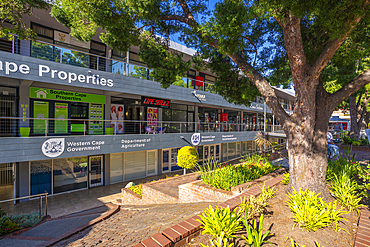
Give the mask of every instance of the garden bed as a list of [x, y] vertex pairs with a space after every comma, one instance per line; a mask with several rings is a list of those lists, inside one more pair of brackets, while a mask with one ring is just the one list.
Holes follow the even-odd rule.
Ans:
[[[349, 221], [344, 221], [339, 225], [344, 229], [336, 233], [331, 227], [321, 228], [314, 232], [308, 232], [303, 229], [299, 229], [297, 225], [292, 230], [294, 223], [292, 217], [293, 215], [286, 202], [288, 198], [286, 194], [286, 185], [280, 184], [275, 187], [277, 190], [274, 197], [268, 201], [269, 206], [267, 207], [264, 215], [263, 228], [263, 232], [270, 230], [273, 235], [268, 238], [268, 241], [274, 244], [265, 244], [262, 246], [291, 246], [290, 239], [291, 237], [299, 246], [304, 245], [307, 247], [316, 247], [314, 241], [315, 240], [322, 245], [320, 247], [336, 247], [353, 246], [357, 229], [358, 215], [356, 211], [353, 211], [343, 217]], [[205, 246], [210, 245], [209, 239], [211, 239], [211, 235], [200, 235], [184, 246], [189, 246], [200, 247], [203, 243]], [[236, 246], [247, 246], [244, 240], [238, 238], [240, 245]], [[247, 234], [244, 230], [236, 234], [239, 236]]]
[[219, 189], [206, 184], [202, 180], [198, 180], [187, 184], [179, 185], [179, 201], [184, 202], [218, 202], [225, 201], [238, 195], [253, 186], [259, 184], [263, 185], [263, 183], [277, 176], [286, 170], [283, 168], [279, 168], [281, 169], [272, 172], [266, 175], [252, 181], [247, 182], [233, 187], [231, 187], [230, 191]]

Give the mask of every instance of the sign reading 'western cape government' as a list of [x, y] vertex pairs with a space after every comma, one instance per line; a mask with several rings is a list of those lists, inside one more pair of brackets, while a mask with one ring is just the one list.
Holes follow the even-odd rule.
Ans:
[[59, 90], [47, 89], [32, 87], [30, 89], [30, 98], [47, 99], [51, 100], [68, 101], [83, 102], [88, 103], [92, 103], [105, 104], [105, 96], [103, 95], [99, 95], [84, 93], [75, 92]]
[[[69, 83], [76, 82], [83, 83], [92, 84], [110, 87], [113, 87], [114, 84], [112, 79], [101, 78], [99, 75], [93, 75], [77, 74], [72, 72], [52, 69], [48, 66], [39, 64], [38, 69], [38, 76], [43, 77], [49, 77], [53, 79], [58, 79], [66, 81]], [[14, 73], [29, 74], [31, 70], [29, 65], [25, 64], [18, 64], [14, 62], [4, 61], [0, 61], [0, 71], [4, 71], [5, 75], [9, 75]]]

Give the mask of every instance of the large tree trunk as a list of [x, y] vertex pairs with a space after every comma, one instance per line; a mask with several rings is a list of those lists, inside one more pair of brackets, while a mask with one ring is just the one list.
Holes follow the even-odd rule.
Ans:
[[360, 136], [360, 130], [359, 125], [357, 120], [358, 116], [356, 101], [356, 96], [353, 96], [349, 98], [350, 106], [350, 119], [351, 123], [350, 136], [352, 139], [359, 140]]
[[[287, 136], [289, 160], [290, 181], [287, 190], [291, 193], [293, 188], [298, 191], [301, 187], [302, 190], [308, 189], [317, 193], [321, 193], [324, 198], [331, 198], [326, 183], [326, 169], [328, 164], [327, 159], [327, 143], [326, 136], [328, 123], [334, 107], [326, 100], [328, 96], [321, 83], [317, 82], [310, 84], [315, 86], [311, 90], [303, 85], [301, 89], [296, 89], [297, 99], [296, 107], [292, 116], [292, 121], [287, 120], [284, 130]], [[304, 89], [304, 94], [301, 93]]]

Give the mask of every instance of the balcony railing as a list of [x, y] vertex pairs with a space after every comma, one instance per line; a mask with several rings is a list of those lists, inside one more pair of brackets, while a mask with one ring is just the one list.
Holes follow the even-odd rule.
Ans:
[[[154, 80], [154, 76], [153, 71], [144, 66], [127, 63], [127, 58], [118, 59], [114, 59], [71, 48], [71, 47], [62, 46], [38, 40], [39, 41], [31, 41], [31, 48], [29, 56], [36, 58], [70, 65], [87, 68], [133, 77], [141, 79]], [[212, 93], [216, 93], [215, 88], [213, 83], [200, 81], [192, 78], [180, 77], [177, 82], [172, 83], [176, 86], [200, 90]], [[13, 38], [11, 53], [19, 53], [22, 43], [16, 42], [16, 38]], [[202, 84], [204, 86], [195, 86]]]
[[[91, 135], [111, 135], [134, 134], [155, 134], [178, 133], [211, 132], [232, 132], [255, 131], [263, 131], [265, 126], [258, 124], [245, 124], [217, 122], [213, 123], [205, 122], [186, 122], [164, 121], [158, 121], [154, 123], [153, 121], [127, 120], [99, 120], [77, 119], [32, 118], [14, 118], [0, 117], [0, 137], [58, 136]], [[266, 132], [281, 132], [281, 127], [277, 125], [266, 125]]]

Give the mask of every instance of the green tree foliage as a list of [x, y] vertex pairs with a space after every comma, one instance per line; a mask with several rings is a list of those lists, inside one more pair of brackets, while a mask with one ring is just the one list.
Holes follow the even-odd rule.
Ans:
[[194, 147], [186, 146], [184, 147], [183, 147], [179, 150], [177, 158], [177, 165], [183, 168], [187, 169], [191, 169], [198, 165], [199, 157], [197, 150]]
[[[96, 32], [97, 27], [102, 27], [101, 40], [114, 48], [125, 51], [132, 45], [141, 46], [140, 58], [154, 70], [154, 78], [166, 87], [175, 82], [177, 77], [187, 70], [191, 62], [182, 59], [176, 51], [170, 49], [169, 40], [176, 35], [189, 47], [195, 48], [199, 54], [192, 59], [196, 67], [207, 67], [217, 75], [216, 91], [228, 101], [237, 104], [246, 104], [258, 94], [262, 96], [286, 133], [289, 151], [290, 183], [291, 187], [313, 190], [328, 195], [324, 174], [327, 166], [327, 146], [325, 134], [329, 119], [334, 109], [342, 102], [370, 82], [370, 69], [365, 70], [354, 76], [349, 72], [359, 59], [369, 54], [370, 0], [219, 0], [213, 7], [208, 0], [91, 0], [87, 1], [69, 0], [57, 0], [51, 12], [57, 19], [71, 29], [71, 34], [82, 40], [89, 40]], [[294, 86], [297, 97], [293, 115], [289, 116], [281, 106], [271, 85]], [[332, 92], [325, 90], [324, 83], [339, 77], [343, 78], [343, 85]], [[345, 78], [341, 73], [351, 75]]]
[[13, 38], [12, 34], [16, 34], [20, 39], [33, 38], [37, 35], [30, 29], [32, 28], [27, 27], [23, 19], [25, 15], [33, 16], [33, 10], [34, 8], [46, 10], [49, 6], [48, 2], [43, 0], [4, 0], [0, 2], [0, 37], [6, 37], [11, 40]]

